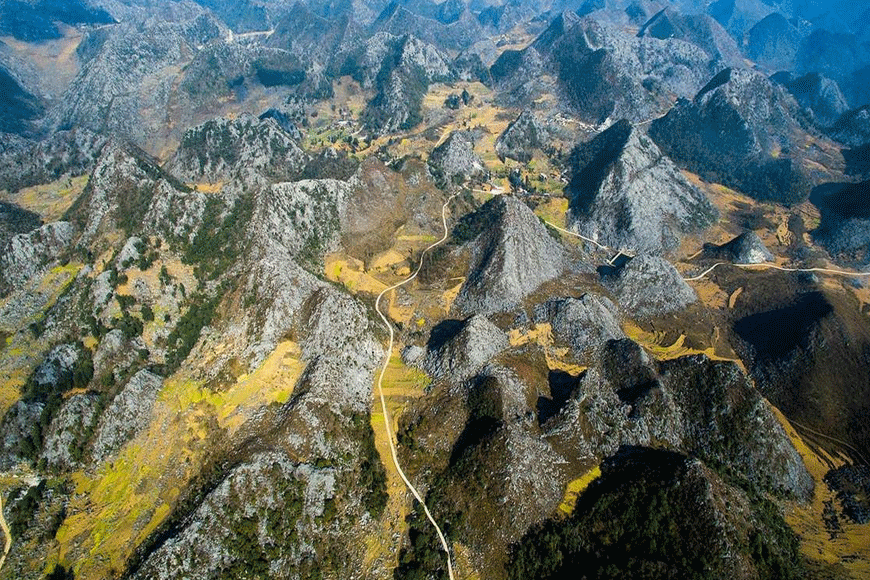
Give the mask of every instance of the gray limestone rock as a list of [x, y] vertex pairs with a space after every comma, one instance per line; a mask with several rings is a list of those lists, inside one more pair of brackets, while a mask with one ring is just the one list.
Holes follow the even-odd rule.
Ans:
[[525, 164], [532, 159], [535, 150], [547, 143], [548, 133], [545, 127], [537, 120], [532, 112], [527, 109], [522, 112], [505, 130], [496, 140], [495, 147], [497, 153], [501, 159], [510, 158]]
[[572, 447], [579, 457], [599, 457], [611, 455], [623, 446], [653, 446], [662, 442], [707, 462], [723, 462], [736, 468], [743, 476], [767, 489], [805, 500], [812, 496], [813, 482], [802, 460], [769, 405], [735, 363], [710, 360], [702, 355], [693, 355], [657, 364], [637, 343], [625, 339], [610, 342], [601, 353], [599, 361], [581, 378], [579, 387], [560, 413], [545, 424], [545, 432], [550, 439]]
[[43, 270], [44, 266], [60, 257], [69, 247], [73, 237], [73, 226], [68, 222], [55, 222], [41, 227], [29, 233], [16, 235], [11, 238], [3, 253], [0, 257], [0, 287], [8, 291], [20, 286], [32, 277]]
[[498, 196], [488, 202], [469, 218], [477, 227], [476, 237], [468, 244], [472, 254], [472, 261], [466, 281], [461, 288], [454, 305], [457, 311], [467, 314], [479, 313], [486, 314], [508, 310], [515, 307], [542, 284], [559, 276], [564, 270], [567, 264], [565, 252], [559, 241], [552, 236], [542, 222], [524, 203], [511, 196]]
[[102, 408], [99, 396], [93, 393], [81, 393], [69, 397], [61, 407], [53, 419], [46, 435], [41, 457], [49, 468], [63, 470], [72, 469], [81, 465], [85, 450], [98, 420]]
[[340, 409], [351, 409], [359, 413], [369, 408], [371, 397], [373, 372], [383, 358], [383, 349], [374, 336], [374, 325], [359, 302], [348, 295], [326, 286], [316, 291], [303, 307], [302, 332], [302, 351], [304, 359], [320, 363], [318, 371], [310, 373], [308, 398], [316, 397]]
[[500, 352], [509, 346], [508, 336], [484, 316], [476, 315], [464, 321], [459, 329], [445, 340], [439, 340], [435, 343], [430, 339], [429, 348], [421, 366], [434, 378], [448, 380], [458, 383], [471, 377]]
[[758, 264], [774, 261], [774, 256], [766, 247], [756, 233], [749, 230], [724, 244], [717, 246], [713, 244], [704, 244], [704, 256], [716, 259], [725, 259], [737, 264]]
[[552, 299], [535, 308], [535, 322], [550, 322], [557, 339], [570, 346], [576, 357], [601, 348], [608, 341], [625, 337], [620, 325], [620, 314], [616, 305], [605, 297], [587, 293], [579, 298], [568, 298]]
[[706, 179], [719, 181], [758, 199], [790, 204], [802, 201], [810, 192], [810, 181], [800, 162], [807, 153], [794, 145], [807, 133], [808, 119], [785, 89], [758, 72], [740, 69], [725, 69], [714, 77], [691, 101], [682, 99], [664, 116], [650, 124], [649, 135], [667, 156]]
[[576, 147], [570, 158], [573, 174], [567, 191], [571, 200], [567, 223], [570, 228], [609, 247], [654, 254], [668, 253], [678, 247], [681, 235], [701, 230], [715, 222], [717, 212], [706, 196], [686, 179], [675, 166], [659, 149], [652, 140], [624, 120], [617, 123], [590, 141]]
[[468, 131], [453, 131], [445, 140], [433, 150], [429, 158], [429, 165], [433, 172], [441, 176], [448, 183], [458, 178], [463, 180], [484, 174], [486, 170], [482, 161], [474, 152], [474, 135]]
[[[252, 560], [242, 550], [257, 550], [257, 554], [274, 547], [290, 545], [292, 549], [275, 551], [274, 557], [262, 562], [263, 573], [273, 578], [290, 578], [286, 571], [299, 569], [300, 561], [313, 553], [315, 519], [323, 515], [326, 503], [336, 495], [336, 475], [333, 469], [316, 469], [311, 465], [297, 463], [283, 452], [271, 451], [256, 454], [230, 472], [203, 500], [190, 515], [182, 528], [159, 544], [131, 578], [167, 580], [180, 577], [205, 580], [222, 571], [237, 569], [251, 570]], [[241, 547], [239, 537], [248, 543]]]
[[101, 462], [115, 453], [129, 440], [148, 426], [157, 394], [163, 383], [163, 378], [146, 370], [141, 370], [132, 377], [103, 413], [95, 437], [92, 453], [95, 463]]
[[671, 263], [660, 257], [645, 255], [639, 255], [601, 277], [603, 284], [614, 293], [619, 304], [629, 316], [640, 318], [659, 316], [680, 310], [697, 301], [698, 297]]
[[260, 119], [249, 114], [244, 114], [232, 119], [221, 118], [208, 121], [185, 132], [178, 149], [166, 166], [167, 171], [185, 182], [215, 182], [239, 179], [246, 183], [256, 182], [258, 176], [275, 181], [288, 181], [299, 176], [307, 161], [307, 156], [300, 148], [295, 138], [271, 118]]
[[0, 423], [0, 470], [8, 470], [19, 463], [29, 461], [34, 452], [31, 436], [34, 426], [39, 422], [43, 412], [44, 404], [40, 402], [29, 401], [31, 402], [18, 401], [7, 411]]

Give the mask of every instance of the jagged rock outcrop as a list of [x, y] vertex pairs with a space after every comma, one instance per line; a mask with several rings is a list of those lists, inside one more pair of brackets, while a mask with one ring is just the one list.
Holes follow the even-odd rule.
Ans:
[[540, 148], [547, 143], [548, 132], [544, 125], [538, 121], [530, 110], [525, 109], [516, 119], [510, 123], [503, 133], [496, 139], [495, 146], [496, 152], [502, 160], [509, 158], [527, 164], [532, 158], [536, 149]]
[[756, 233], [752, 231], [748, 231], [721, 245], [709, 244], [704, 244], [704, 256], [715, 259], [724, 259], [736, 264], [757, 264], [774, 261], [774, 256], [766, 247]]
[[[87, 187], [68, 213], [72, 221], [81, 231], [78, 245], [88, 244], [97, 240], [100, 234], [119, 227], [129, 233], [151, 227], [155, 232], [170, 232], [179, 238], [188, 233], [201, 216], [205, 204], [201, 194], [191, 194], [186, 188], [165, 174], [156, 163], [143, 152], [131, 145], [112, 142], [105, 146], [91, 176]], [[180, 204], [174, 203], [179, 199], [198, 200], [187, 212], [171, 213], [170, 209]]]
[[796, 78], [786, 73], [779, 73], [770, 78], [784, 85], [804, 110], [809, 111], [822, 127], [828, 127], [840, 118], [849, 108], [847, 101], [836, 82], [817, 73], [812, 73]]
[[407, 34], [398, 37], [385, 33], [378, 33], [366, 42], [360, 54], [350, 56], [350, 72], [366, 87], [374, 87], [377, 95], [367, 104], [363, 117], [364, 123], [368, 129], [381, 134], [394, 131], [411, 129], [422, 120], [421, 114], [422, 100], [430, 83], [449, 80], [453, 75], [449, 58], [433, 46]]
[[413, 11], [405, 8], [398, 2], [391, 2], [378, 17], [372, 25], [372, 30], [398, 35], [409, 33], [444, 50], [462, 50], [477, 42], [483, 34], [482, 25], [464, 4], [447, 1], [437, 5], [433, 3], [428, 6], [439, 11]]
[[607, 246], [635, 252], [662, 254], [677, 248], [681, 235], [699, 231], [713, 223], [718, 213], [705, 195], [689, 182], [669, 159], [664, 156], [652, 140], [632, 127], [628, 121], [622, 120], [588, 142], [576, 147], [570, 157], [572, 178], [567, 190], [570, 201], [567, 223], [570, 228]]
[[295, 139], [274, 121], [268, 118], [264, 120], [245, 114], [233, 119], [220, 118], [212, 120], [185, 132], [178, 149], [164, 169], [182, 181], [191, 182], [216, 182], [237, 179], [250, 184], [260, 176], [275, 181], [291, 181], [301, 173], [308, 158]]
[[[479, 314], [466, 319], [450, 336], [444, 337], [436, 335], [430, 338], [428, 349], [421, 366], [435, 379], [447, 379], [458, 383], [471, 377], [495, 356], [509, 346], [508, 336], [484, 316]], [[445, 334], [449, 330], [441, 329]]]
[[602, 352], [598, 363], [581, 378], [578, 390], [572, 395], [563, 411], [544, 426], [549, 437], [565, 438], [564, 443], [574, 447], [580, 455], [604, 457], [613, 454], [623, 445], [649, 445], [655, 441], [667, 441], [674, 447], [712, 464], [728, 463], [744, 477], [772, 491], [786, 492], [796, 498], [807, 499], [813, 492], [813, 480], [771, 408], [736, 364], [730, 362], [712, 361], [703, 355], [694, 355], [660, 363], [653, 361], [639, 345], [627, 339], [610, 342]]
[[0, 432], [3, 436], [0, 440], [0, 469], [7, 470], [20, 463], [28, 461], [34, 452], [34, 443], [31, 437], [34, 425], [38, 424], [42, 416], [45, 407], [44, 403], [37, 401], [31, 401], [27, 402], [19, 400], [6, 412], [0, 424]]
[[141, 370], [131, 377], [119, 394], [114, 398], [103, 413], [96, 431], [92, 451], [94, 462], [99, 463], [116, 453], [127, 442], [148, 426], [158, 392], [163, 384], [163, 378], [146, 370]]
[[329, 287], [316, 290], [303, 307], [304, 315], [299, 325], [302, 330], [302, 353], [304, 359], [321, 363], [316, 374], [312, 372], [309, 399], [315, 394], [322, 403], [332, 405], [338, 410], [349, 410], [360, 413], [368, 409], [371, 399], [373, 372], [383, 356], [383, 350], [374, 335], [374, 325], [359, 302], [347, 295]]
[[52, 406], [57, 405], [59, 395], [68, 387], [80, 355], [76, 346], [72, 344], [61, 344], [50, 350], [28, 379], [23, 396], [4, 414], [0, 426], [0, 469], [7, 470], [16, 464], [29, 461], [38, 456], [42, 443], [43, 430], [51, 418]]
[[[94, 376], [103, 377], [110, 373], [114, 375], [116, 379], [138, 359], [140, 350], [146, 347], [139, 336], [129, 340], [120, 329], [110, 329], [102, 338], [93, 355]], [[96, 307], [101, 305], [105, 302], [101, 291], [96, 289], [95, 283], [93, 300]]]
[[698, 297], [672, 264], [663, 258], [643, 254], [634, 257], [622, 265], [603, 275], [602, 282], [616, 297], [621, 307], [633, 316], [641, 318], [659, 316], [680, 310], [697, 301]]
[[780, 13], [775, 12], [762, 19], [748, 31], [745, 50], [748, 57], [760, 65], [772, 70], [793, 70], [802, 38], [801, 32]]
[[852, 147], [858, 147], [870, 143], [870, 105], [846, 112], [838, 119], [828, 131], [828, 135], [839, 142]]
[[73, 226], [68, 222], [55, 222], [43, 226], [29, 233], [17, 235], [11, 238], [0, 256], [0, 294], [5, 294], [21, 285], [39, 272], [48, 264], [57, 259], [68, 249], [73, 238]]
[[525, 204], [511, 196], [498, 196], [479, 209], [469, 220], [478, 227], [473, 240], [468, 244], [471, 255], [471, 263], [466, 281], [462, 286], [453, 307], [459, 312], [467, 314], [481, 313], [486, 314], [507, 310], [520, 304], [523, 299], [544, 283], [560, 275], [566, 266], [565, 252], [559, 242], [551, 236], [545, 226]]
[[52, 124], [57, 128], [82, 127], [97, 132], [105, 131], [131, 137], [142, 144], [151, 133], [159, 130], [155, 119], [146, 116], [148, 110], [166, 110], [174, 76], [166, 74], [171, 67], [183, 65], [189, 47], [178, 25], [161, 22], [153, 22], [141, 29], [130, 23], [113, 26], [102, 40], [98, 53], [87, 62], [65, 92], [58, 107], [51, 112]]
[[[131, 577], [137, 579], [167, 579], [182, 576], [199, 579], [208, 577], [219, 571], [248, 575], [253, 570], [275, 577], [289, 578], [285, 571], [299, 569], [300, 563], [310, 551], [299, 544], [299, 540], [310, 540], [315, 518], [323, 516], [326, 503], [336, 495], [336, 479], [334, 469], [318, 469], [309, 464], [296, 462], [285, 452], [271, 451], [257, 454], [232, 470], [203, 500], [190, 515], [189, 521], [154, 550]], [[271, 554], [268, 560], [252, 558], [252, 554]], [[282, 550], [278, 546], [294, 548]]]
[[434, 148], [428, 159], [430, 170], [436, 175], [436, 180], [440, 179], [446, 183], [450, 183], [457, 179], [465, 180], [474, 177], [483, 175], [486, 171], [485, 167], [482, 161], [474, 152], [475, 137], [471, 131], [453, 131], [441, 144]]
[[556, 76], [560, 95], [584, 122], [602, 123], [609, 119], [626, 118], [633, 121], [646, 121], [663, 111], [663, 104], [673, 96], [688, 96], [695, 93], [721, 67], [698, 46], [680, 40], [633, 37], [588, 18], [581, 19], [570, 13], [563, 13], [524, 51], [505, 51], [490, 69], [495, 86], [512, 102], [526, 103], [541, 95], [543, 79], [548, 75]]
[[496, 365], [487, 365], [477, 377], [468, 383], [465, 398], [468, 418], [463, 432], [453, 446], [450, 464], [442, 475], [444, 486], [440, 491], [452, 510], [472, 515], [462, 524], [472, 542], [472, 549], [482, 554], [489, 567], [501, 565], [504, 557], [499, 550], [491, 550], [491, 546], [507, 546], [517, 541], [530, 526], [543, 520], [556, 509], [562, 497], [565, 483], [564, 476], [558, 468], [565, 460], [539, 433], [530, 405], [535, 393], [513, 370]]
[[650, 18], [642, 27], [638, 33], [638, 37], [649, 37], [664, 40], [673, 38], [686, 41], [701, 47], [711, 58], [719, 61], [728, 66], [742, 66], [742, 57], [735, 41], [716, 20], [705, 14], [682, 14], [667, 6]]
[[648, 133], [665, 154], [675, 161], [711, 180], [717, 180], [759, 199], [788, 203], [798, 203], [808, 196], [810, 185], [798, 158], [787, 156], [797, 135], [805, 134], [805, 121], [795, 102], [784, 90], [759, 73], [737, 69], [726, 69], [718, 74], [690, 101], [681, 98], [665, 117], [654, 120]]
[[40, 457], [50, 469], [68, 470], [81, 465], [89, 440], [98, 421], [102, 405], [99, 395], [92, 393], [82, 393], [73, 395], [66, 400], [54, 417], [46, 434], [43, 449]]
[[579, 298], [566, 298], [552, 299], [541, 305], [536, 306], [534, 320], [539, 323], [549, 322], [552, 326], [555, 337], [570, 346], [576, 358], [580, 359], [585, 355], [601, 347], [609, 341], [625, 337], [620, 324], [620, 314], [616, 305], [605, 297], [587, 293]]

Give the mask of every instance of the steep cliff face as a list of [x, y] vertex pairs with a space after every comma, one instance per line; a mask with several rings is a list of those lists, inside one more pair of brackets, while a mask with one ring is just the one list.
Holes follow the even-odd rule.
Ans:
[[717, 213], [707, 198], [682, 175], [671, 161], [663, 155], [653, 141], [622, 120], [587, 143], [577, 146], [571, 154], [572, 179], [567, 190], [571, 200], [567, 224], [576, 231], [607, 246], [634, 252], [661, 254], [674, 251], [683, 235], [700, 231], [714, 222]]

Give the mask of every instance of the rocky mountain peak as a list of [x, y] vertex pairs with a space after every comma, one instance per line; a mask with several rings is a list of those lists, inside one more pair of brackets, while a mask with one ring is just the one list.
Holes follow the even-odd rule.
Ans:
[[615, 295], [622, 306], [638, 317], [654, 317], [678, 311], [698, 300], [697, 294], [686, 282], [671, 263], [660, 257], [641, 254], [631, 259], [603, 275], [602, 282]]
[[754, 231], [748, 231], [721, 245], [705, 244], [704, 249], [705, 256], [718, 259], [725, 259], [737, 264], [757, 264], [774, 261], [774, 257]]
[[680, 173], [676, 167], [659, 149], [651, 139], [622, 120], [588, 142], [577, 146], [571, 156], [572, 178], [568, 190], [571, 199], [568, 223], [575, 230], [610, 247], [659, 254], [674, 250], [683, 234], [698, 231], [714, 222], [717, 213], [708, 199]]
[[792, 144], [798, 135], [806, 134], [807, 121], [792, 97], [762, 74], [750, 70], [729, 68], [721, 71], [696, 95], [693, 101], [681, 100], [663, 117], [655, 120], [650, 126], [649, 135], [668, 156], [692, 170], [741, 190], [754, 197], [792, 203], [805, 199], [810, 187], [800, 162], [800, 154], [796, 152], [791, 156], [782, 153], [792, 151]]
[[513, 308], [543, 283], [560, 275], [566, 266], [566, 259], [564, 250], [539, 219], [524, 203], [512, 196], [505, 195], [494, 198], [478, 209], [472, 220], [481, 225], [477, 237], [469, 243], [472, 259], [467, 278], [453, 306], [460, 312], [475, 313], [493, 313]]

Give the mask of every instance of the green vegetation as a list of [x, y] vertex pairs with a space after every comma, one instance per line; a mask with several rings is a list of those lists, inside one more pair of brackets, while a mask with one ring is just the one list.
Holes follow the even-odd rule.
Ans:
[[22, 441], [22, 446], [20, 450], [23, 456], [35, 459], [41, 450], [45, 434], [55, 414], [63, 402], [63, 394], [71, 390], [87, 387], [93, 377], [94, 370], [91, 352], [79, 341], [76, 345], [78, 353], [78, 358], [72, 369], [64, 370], [58, 369], [58, 376], [56, 382], [45, 384], [38, 382], [39, 367], [31, 374], [27, 381], [22, 387], [22, 400], [26, 403], [42, 403], [43, 407], [39, 420], [32, 425], [30, 435]]
[[533, 528], [513, 549], [508, 570], [510, 579], [530, 578], [549, 579], [574, 578], [580, 568], [593, 578], [663, 578], [712, 579], [726, 577], [730, 574], [722, 555], [729, 543], [754, 560], [760, 579], [797, 579], [803, 577], [797, 540], [773, 503], [752, 492], [748, 493], [752, 513], [745, 516], [752, 529], [747, 538], [736, 534], [725, 539], [707, 500], [708, 480], [692, 473], [684, 456], [667, 452], [636, 450], [642, 457], [629, 459], [623, 464], [606, 468], [604, 476], [590, 486], [579, 500], [572, 516], [564, 520], [551, 520]]
[[363, 490], [363, 504], [366, 509], [374, 518], [378, 518], [382, 515], [388, 500], [388, 496], [386, 484], [386, 473], [375, 444], [374, 434], [371, 427], [370, 415], [361, 413], [355, 413], [352, 418], [354, 429], [352, 438], [360, 442], [361, 449], [360, 476], [359, 487]]
[[[421, 504], [415, 498], [412, 510], [406, 518], [409, 528], [409, 543], [402, 548], [399, 557], [399, 565], [395, 568], [393, 576], [394, 580], [445, 580], [449, 577], [446, 565], [446, 557], [441, 548], [440, 541], [434, 528], [426, 517]], [[443, 531], [448, 534], [447, 530]]]
[[216, 307], [220, 300], [220, 295], [210, 298], [198, 296], [193, 299], [190, 307], [180, 319], [167, 339], [169, 351], [166, 360], [168, 368], [167, 375], [176, 369], [189, 354], [200, 335], [202, 328], [210, 324], [214, 316]]
[[[183, 262], [195, 265], [195, 275], [202, 280], [214, 280], [227, 271], [231, 265], [235, 263], [239, 255], [244, 251], [245, 235], [254, 207], [252, 194], [237, 199], [229, 212], [221, 218], [224, 208], [223, 202], [218, 198], [209, 196], [204, 212], [201, 226], [193, 240], [184, 250], [182, 258]], [[168, 281], [170, 277], [161, 270], [161, 282]]]

